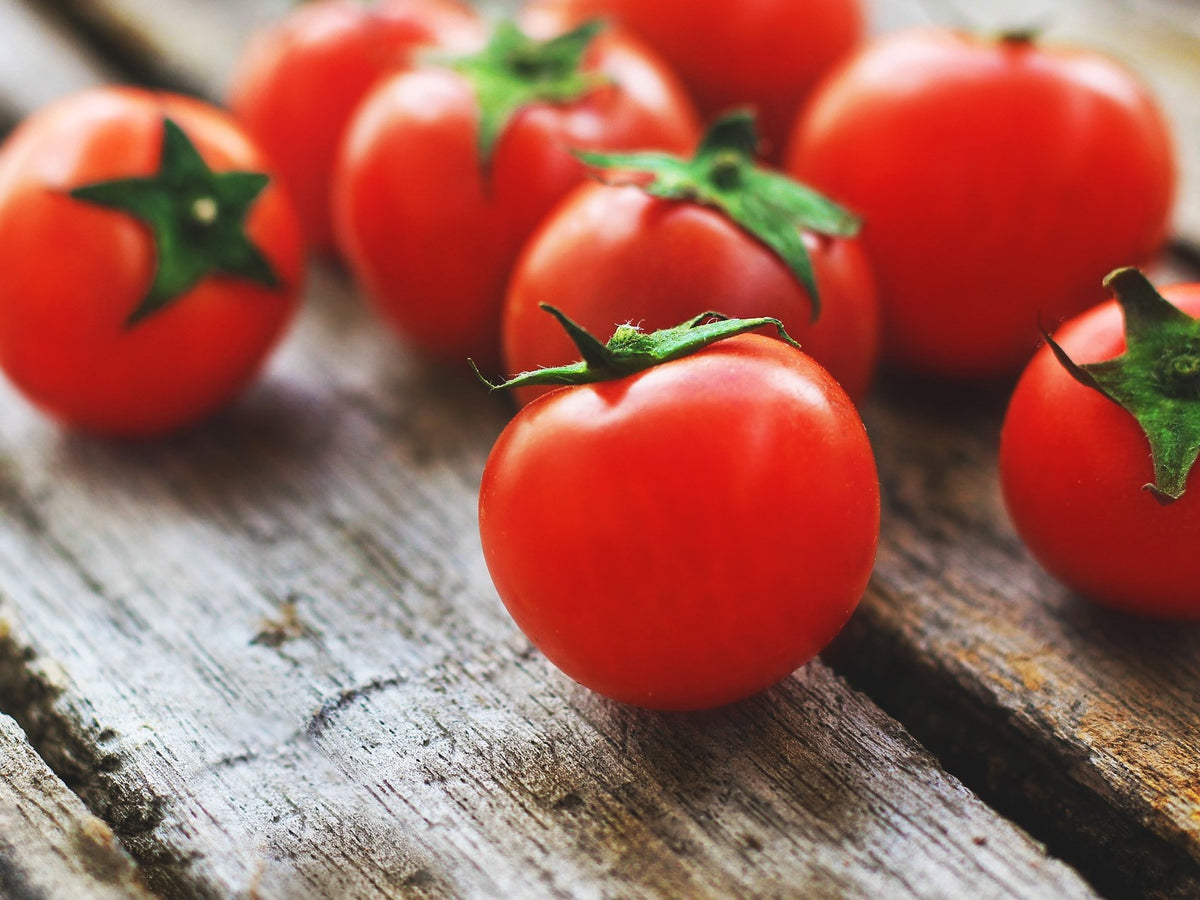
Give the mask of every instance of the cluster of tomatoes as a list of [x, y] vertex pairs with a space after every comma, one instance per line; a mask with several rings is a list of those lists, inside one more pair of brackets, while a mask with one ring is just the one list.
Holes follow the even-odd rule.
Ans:
[[[501, 597], [528, 636], [571, 677], [616, 699], [659, 708], [700, 708], [728, 702], [767, 687], [819, 652], [851, 615], [869, 580], [879, 531], [879, 486], [872, 451], [855, 405], [866, 394], [879, 358], [937, 379], [1014, 375], [1034, 351], [1041, 329], [1099, 302], [1108, 271], [1149, 261], [1165, 241], [1176, 172], [1160, 111], [1129, 73], [1095, 52], [1048, 49], [1027, 33], [985, 37], [931, 27], [865, 43], [859, 0], [772, 0], [712, 4], [699, 16], [689, 0], [530, 0], [518, 21], [489, 27], [457, 0], [316, 0], [254, 39], [234, 80], [229, 115], [193, 100], [113, 87], [70, 98], [30, 117], [0, 151], [0, 366], [33, 401], [71, 426], [117, 435], [159, 434], [202, 418], [246, 384], [284, 328], [301, 286], [304, 248], [340, 256], [377, 310], [414, 349], [435, 360], [529, 374], [507, 382], [523, 407], [498, 441], [482, 478], [480, 521], [485, 556]], [[1200, 335], [1132, 269], [1112, 280], [1131, 323], [1128, 351], [1115, 303], [1065, 327], [1034, 359], [1014, 398], [1000, 462], [1016, 525], [1051, 571], [1101, 600], [1168, 616], [1200, 613], [1198, 557], [1176, 558], [1200, 528], [1183, 493], [1200, 434], [1173, 423], [1200, 400]], [[1156, 405], [1153, 386], [1168, 383], [1169, 403]], [[1200, 312], [1200, 292], [1190, 291], [1180, 305]]]

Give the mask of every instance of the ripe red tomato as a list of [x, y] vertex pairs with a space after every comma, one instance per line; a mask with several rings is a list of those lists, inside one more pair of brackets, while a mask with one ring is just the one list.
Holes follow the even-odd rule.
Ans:
[[600, 15], [618, 21], [656, 50], [680, 75], [696, 101], [703, 117], [709, 119], [738, 106], [752, 106], [757, 111], [765, 139], [765, 150], [769, 158], [780, 159], [799, 110], [818, 80], [859, 43], [865, 26], [860, 0], [744, 0], [699, 4], [691, 0], [535, 0], [527, 6], [525, 17], [533, 29], [556, 30]]
[[[1155, 479], [1148, 440], [1133, 416], [1113, 401], [1076, 381], [1045, 346], [1038, 351], [1019, 381], [1006, 417], [1000, 448], [1000, 473], [1006, 504], [1018, 532], [1037, 560], [1054, 576], [1073, 589], [1104, 605], [1149, 616], [1200, 619], [1200, 472], [1193, 468], [1182, 498], [1165, 506], [1143, 487]], [[1081, 365], [1116, 358], [1126, 351], [1121, 311], [1115, 300], [1101, 304], [1064, 324], [1054, 338], [1073, 361]], [[1200, 283], [1164, 288], [1161, 295], [1192, 317], [1200, 316]]]
[[527, 405], [502, 433], [486, 465], [480, 495], [480, 527], [485, 558], [499, 594], [522, 631], [567, 675], [608, 697], [641, 706], [680, 710], [713, 707], [751, 695], [783, 678], [822, 649], [848, 619], [866, 587], [875, 556], [880, 510], [876, 468], [864, 427], [846, 393], [809, 357], [780, 341], [753, 333], [724, 340], [700, 352], [615, 381], [556, 390]]
[[480, 105], [468, 81], [456, 71], [430, 69], [401, 74], [382, 83], [363, 104], [348, 131], [337, 172], [334, 196], [339, 243], [358, 281], [390, 322], [419, 348], [434, 357], [459, 364], [470, 356], [486, 369], [498, 368], [501, 306], [508, 277], [522, 245], [555, 204], [584, 179], [584, 166], [571, 155], [570, 149], [626, 149], [655, 147], [682, 152], [694, 143], [698, 129], [693, 110], [664, 67], [612, 35], [602, 35], [589, 47], [583, 62], [584, 72], [602, 73], [608, 80], [568, 105], [533, 104], [519, 111], [503, 131], [485, 168], [480, 155]]
[[795, 133], [787, 167], [795, 176], [838, 198], [864, 217], [863, 240], [877, 275], [884, 318], [885, 356], [906, 368], [950, 376], [985, 377], [1017, 372], [1036, 346], [1039, 319], [1050, 324], [1101, 300], [1100, 281], [1114, 267], [1147, 261], [1165, 241], [1176, 175], [1168, 132], [1155, 103], [1125, 70], [1093, 52], [1045, 48], [1026, 40], [988, 39], [936, 29], [898, 33], [871, 45], [829, 77], [814, 96]]
[[234, 114], [270, 156], [297, 204], [310, 246], [323, 251], [333, 251], [334, 241], [330, 214], [329, 185], [342, 132], [358, 104], [377, 81], [387, 74], [410, 67], [417, 51], [431, 47], [460, 51], [474, 49], [482, 40], [482, 25], [470, 8], [453, 0], [380, 0], [372, 6], [355, 0], [320, 0], [296, 8], [275, 26], [256, 35], [245, 50], [234, 77], [229, 103]]
[[[302, 278], [303, 248], [298, 221], [288, 197], [267, 175], [263, 156], [224, 112], [190, 99], [126, 88], [87, 91], [56, 103], [26, 119], [0, 151], [0, 367], [34, 403], [68, 424], [96, 432], [135, 436], [165, 432], [193, 422], [225, 403], [252, 378], [294, 311]], [[126, 180], [113, 194], [131, 195], [135, 210], [179, 208], [165, 239], [134, 212], [113, 207], [111, 182]], [[172, 159], [169, 178], [163, 164]]]
[[[852, 399], [861, 399], [869, 385], [877, 356], [879, 319], [873, 276], [857, 240], [804, 233], [821, 298], [821, 318], [811, 323], [812, 306], [809, 295], [778, 257], [721, 213], [707, 207], [655, 198], [634, 187], [587, 185], [578, 189], [555, 211], [531, 241], [513, 276], [505, 305], [503, 331], [505, 371], [517, 372], [566, 363], [579, 357], [568, 337], [538, 306], [551, 303], [592, 333], [608, 334], [618, 325], [633, 321], [647, 330], [664, 328], [711, 309], [738, 318], [772, 316], [781, 319], [789, 333], [840, 382]], [[517, 394], [526, 402], [546, 389], [525, 388]]]

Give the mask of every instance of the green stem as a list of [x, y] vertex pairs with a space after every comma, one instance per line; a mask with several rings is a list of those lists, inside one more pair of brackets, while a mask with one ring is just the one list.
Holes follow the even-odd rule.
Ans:
[[579, 351], [583, 361], [563, 366], [545, 368], [520, 374], [499, 383], [489, 382], [471, 362], [479, 379], [492, 390], [537, 386], [581, 385], [619, 379], [692, 354], [721, 340], [767, 327], [775, 327], [781, 340], [795, 347], [800, 347], [787, 333], [780, 321], [774, 318], [732, 319], [716, 312], [706, 312], [678, 326], [646, 334], [632, 324], [618, 327], [606, 345], [553, 306], [542, 304], [541, 308], [557, 319]]
[[[721, 117], [713, 123], [692, 160], [661, 153], [604, 154], [578, 152], [577, 156], [590, 166], [602, 171], [608, 184], [631, 184], [651, 195], [670, 200], [695, 203], [715, 209], [775, 254], [808, 293], [814, 321], [820, 314], [820, 297], [810, 256], [801, 233], [805, 231], [831, 236], [856, 236], [861, 225], [856, 216], [810, 188], [779, 173], [754, 164], [758, 138], [753, 114], [741, 109]], [[619, 171], [636, 177], [623, 179], [611, 174]]]

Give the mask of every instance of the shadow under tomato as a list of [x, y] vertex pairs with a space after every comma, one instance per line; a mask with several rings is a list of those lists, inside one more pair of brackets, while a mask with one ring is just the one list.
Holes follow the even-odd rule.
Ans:
[[241, 400], [205, 421], [180, 432], [162, 438], [131, 441], [93, 436], [62, 429], [51, 451], [56, 475], [83, 486], [102, 480], [105, 490], [143, 491], [147, 479], [155, 479], [189, 494], [207, 490], [219, 494], [254, 494], [271, 481], [282, 462], [305, 469], [318, 469], [331, 447], [330, 412], [321, 399], [274, 380], [255, 388]]
[[997, 420], [1002, 418], [1017, 380], [1016, 376], [975, 380], [953, 380], [916, 374], [885, 367], [876, 375], [871, 395], [873, 401], [924, 419], [933, 419], [949, 422], [968, 422], [978, 420]]
[[1190, 670], [1196, 675], [1197, 689], [1200, 694], [1200, 618], [1189, 620], [1175, 620], [1146, 616], [1102, 606], [1082, 595], [1060, 587], [1061, 601], [1058, 606], [1061, 615], [1075, 632], [1093, 642], [1101, 642], [1119, 656], [1138, 660], [1139, 665], [1172, 673], [1176, 678], [1181, 671]]

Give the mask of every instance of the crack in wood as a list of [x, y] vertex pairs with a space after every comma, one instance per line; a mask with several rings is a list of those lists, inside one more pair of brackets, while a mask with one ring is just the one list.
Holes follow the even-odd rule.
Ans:
[[408, 683], [411, 679], [408, 674], [398, 673], [390, 676], [376, 678], [362, 684], [347, 688], [323, 703], [311, 716], [303, 728], [303, 733], [311, 738], [319, 736], [330, 725], [337, 714], [359, 701], [389, 688]]
[[69, 28], [84, 38], [95, 52], [117, 73], [133, 81], [184, 94], [195, 93], [193, 83], [188, 76], [164, 65], [159, 50], [136, 24], [106, 15], [95, 4], [73, 0], [40, 0], [39, 6], [52, 12], [65, 27]]
[[16, 859], [15, 850], [0, 837], [0, 896], [9, 900], [55, 900], [33, 883], [26, 872], [9, 861]]
[[[1039, 747], [1040, 742], [1010, 717], [1010, 711], [983, 694], [964, 694], [960, 677], [911, 656], [910, 647], [900, 642], [876, 640], [868, 615], [857, 618], [826, 656], [837, 672], [904, 724], [944, 767], [1006, 817], [1020, 823], [1054, 855], [1068, 862], [1109, 898], [1158, 897], [1188, 898], [1200, 896], [1200, 875], [1196, 863], [1184, 849], [1153, 834], [1129, 812], [1132, 795], [1108, 802], [1097, 795], [1097, 786], [1075, 780], [1086, 765], [1073, 766], [1065, 760], [1060, 746], [1052, 758]], [[1087, 750], [1079, 748], [1079, 763], [1086, 763]]]
[[[154, 840], [154, 831], [163, 820], [166, 800], [158, 796], [145, 784], [125, 773], [121, 756], [99, 749], [117, 738], [110, 729], [81, 727], [77, 718], [56, 708], [63, 688], [38, 674], [37, 657], [29, 648], [19, 646], [10, 626], [0, 632], [0, 714], [10, 715], [24, 730], [32, 747], [47, 765], [115, 837], [138, 864], [149, 888], [172, 897], [189, 860]], [[79, 849], [85, 850], [97, 841], [95, 834], [79, 834]]]

